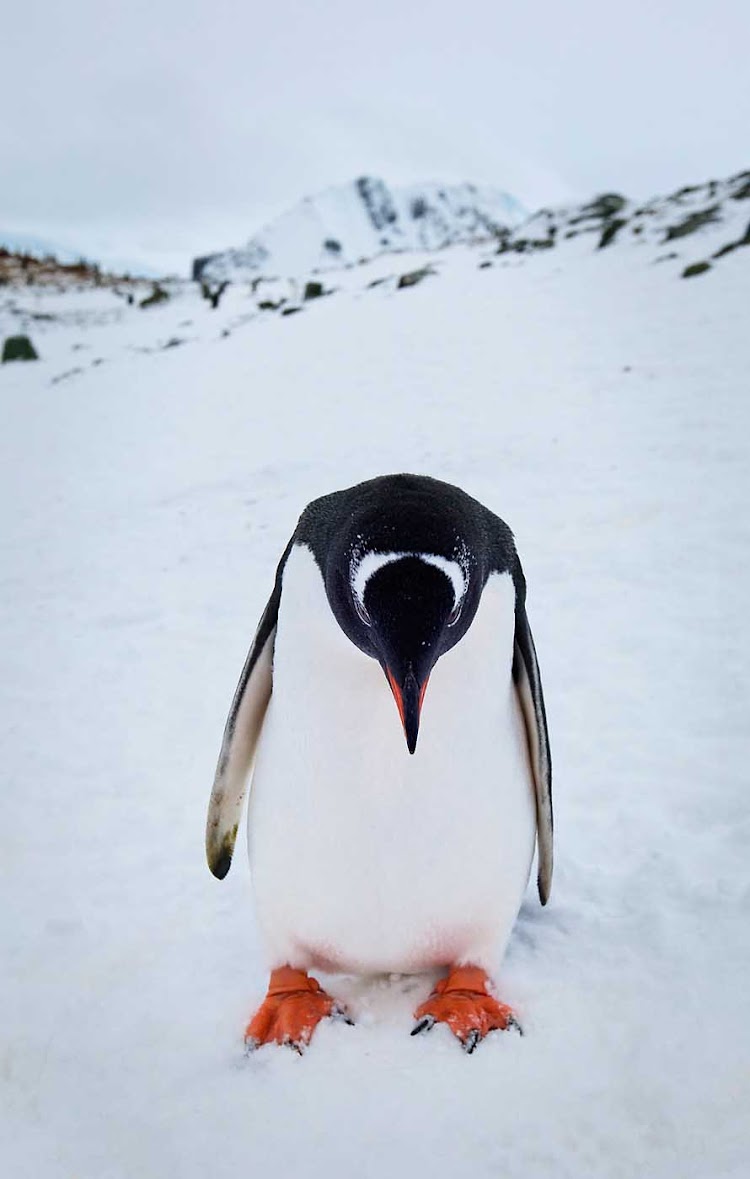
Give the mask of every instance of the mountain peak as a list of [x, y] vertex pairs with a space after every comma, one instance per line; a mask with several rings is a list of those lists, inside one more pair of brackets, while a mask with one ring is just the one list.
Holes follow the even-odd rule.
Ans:
[[438, 249], [453, 243], [485, 239], [516, 226], [524, 217], [524, 209], [511, 195], [494, 188], [466, 183], [445, 185], [434, 182], [393, 188], [379, 177], [361, 176], [347, 184], [331, 187], [298, 203], [260, 231], [245, 246], [194, 259], [193, 278], [236, 279], [264, 275], [289, 276], [353, 264], [387, 251]]

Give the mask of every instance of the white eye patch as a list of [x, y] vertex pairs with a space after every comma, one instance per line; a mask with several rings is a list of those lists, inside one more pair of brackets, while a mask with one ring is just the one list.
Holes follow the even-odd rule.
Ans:
[[359, 561], [352, 562], [350, 577], [352, 592], [364, 608], [364, 594], [368, 581], [377, 571], [385, 566], [405, 558], [415, 558], [440, 570], [450, 581], [454, 597], [454, 607], [460, 604], [465, 594], [467, 586], [466, 574], [458, 562], [447, 559], [439, 555], [419, 552], [402, 552], [374, 553], [366, 553]]

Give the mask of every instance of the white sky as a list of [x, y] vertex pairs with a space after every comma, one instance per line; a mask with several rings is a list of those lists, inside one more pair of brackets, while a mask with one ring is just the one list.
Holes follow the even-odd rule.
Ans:
[[245, 241], [260, 224], [307, 193], [369, 171], [395, 183], [426, 179], [486, 181], [507, 189], [530, 207], [613, 188], [640, 197], [750, 167], [749, 0], [634, 0], [615, 7], [593, 0], [502, 3], [480, 0], [414, 2], [335, 0], [148, 0], [117, 4], [93, 0], [9, 0], [0, 21], [0, 230], [38, 233], [105, 259], [122, 258], [184, 269], [193, 255]]

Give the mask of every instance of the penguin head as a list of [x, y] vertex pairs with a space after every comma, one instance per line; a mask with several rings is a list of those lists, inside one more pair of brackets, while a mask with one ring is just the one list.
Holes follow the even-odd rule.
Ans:
[[425, 476], [402, 474], [379, 477], [313, 501], [300, 518], [296, 538], [310, 548], [322, 574], [329, 605], [341, 629], [355, 646], [380, 663], [400, 714], [410, 754], [415, 752], [421, 712], [430, 675], [438, 660], [461, 640], [473, 622], [489, 572], [510, 572], [519, 594], [525, 589], [511, 531], [504, 522], [459, 488]]
[[459, 557], [419, 551], [392, 551], [363, 547], [360, 536], [359, 545], [351, 553], [341, 555], [328, 596], [341, 627], [356, 646], [379, 662], [394, 696], [410, 753], [415, 753], [422, 707], [430, 675], [438, 659], [462, 638], [475, 615], [481, 593], [481, 581], [465, 547]]

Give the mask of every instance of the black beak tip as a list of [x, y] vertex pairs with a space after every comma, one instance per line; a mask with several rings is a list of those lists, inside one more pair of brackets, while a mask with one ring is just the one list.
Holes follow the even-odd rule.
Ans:
[[410, 668], [401, 684], [397, 678], [390, 670], [387, 664], [383, 665], [400, 713], [407, 746], [410, 755], [415, 754], [420, 724], [421, 698], [423, 694], [423, 689]]
[[403, 690], [404, 714], [404, 730], [409, 753], [413, 755], [416, 749], [420, 723], [420, 713], [421, 709], [420, 688], [419, 682], [411, 670], [404, 681]]

